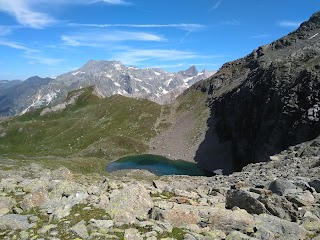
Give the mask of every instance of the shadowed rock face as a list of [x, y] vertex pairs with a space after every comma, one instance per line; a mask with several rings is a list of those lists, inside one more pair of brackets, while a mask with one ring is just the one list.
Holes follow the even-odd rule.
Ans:
[[320, 133], [320, 45], [319, 41], [320, 35], [320, 11], [311, 17], [309, 21], [304, 23], [294, 32], [270, 44], [259, 48], [246, 57], [226, 64], [211, 78], [195, 85], [193, 89], [207, 92], [209, 96], [209, 103], [211, 107], [211, 116], [208, 120], [209, 129], [203, 142], [197, 152], [196, 160], [202, 166], [210, 170], [219, 169], [224, 169], [224, 173], [229, 173], [235, 170], [239, 170], [249, 163], [269, 160], [269, 156], [277, 153], [289, 146], [304, 142], [316, 138]]

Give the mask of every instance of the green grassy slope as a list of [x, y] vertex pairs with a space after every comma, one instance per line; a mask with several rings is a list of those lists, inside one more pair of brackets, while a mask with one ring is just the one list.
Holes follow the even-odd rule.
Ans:
[[[155, 129], [154, 125], [160, 114], [162, 106], [147, 100], [128, 98], [123, 96], [117, 95], [107, 98], [101, 99], [92, 94], [94, 87], [88, 87], [79, 97], [76, 103], [64, 110], [42, 116], [40, 116], [41, 109], [16, 117], [0, 122], [0, 154], [21, 154], [25, 156], [55, 156], [68, 157], [72, 156], [91, 157], [97, 157], [107, 159], [112, 159], [116, 157], [132, 154], [144, 153], [149, 148], [147, 144], [150, 138], [154, 137], [161, 129]], [[74, 91], [69, 94], [68, 99], [78, 91]]]

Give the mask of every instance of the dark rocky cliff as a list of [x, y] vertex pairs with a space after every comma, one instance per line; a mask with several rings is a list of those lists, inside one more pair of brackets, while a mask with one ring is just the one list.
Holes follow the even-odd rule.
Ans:
[[320, 11], [311, 17], [309, 21], [303, 23], [297, 30], [282, 38], [268, 45], [259, 48], [246, 57], [226, 64], [212, 77], [195, 85], [190, 91], [204, 91], [208, 93], [208, 102], [211, 107], [211, 116], [208, 120], [208, 130], [205, 139], [200, 146], [195, 159], [201, 165], [210, 170], [219, 169], [224, 169], [224, 173], [229, 173], [235, 170], [239, 170], [249, 163], [269, 160], [269, 156], [277, 153], [290, 146], [310, 140], [320, 135], [320, 33]]

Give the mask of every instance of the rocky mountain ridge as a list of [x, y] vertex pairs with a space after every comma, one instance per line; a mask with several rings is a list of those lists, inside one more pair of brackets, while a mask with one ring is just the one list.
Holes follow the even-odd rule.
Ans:
[[190, 91], [202, 91], [208, 94], [211, 116], [207, 121], [208, 129], [205, 139], [199, 147], [197, 153], [196, 160], [210, 169], [224, 169], [225, 173], [229, 173], [253, 162], [268, 161], [270, 156], [290, 146], [310, 140], [320, 135], [319, 109], [320, 103], [320, 46], [319, 42], [320, 22], [320, 11], [311, 17], [309, 21], [304, 22], [297, 30], [282, 38], [268, 45], [262, 46], [244, 58], [225, 64], [214, 76], [191, 87]]
[[[188, 87], [200, 80], [210, 77], [214, 73], [209, 71], [204, 70], [200, 72], [193, 66], [186, 70], [175, 73], [170, 73], [158, 68], [150, 68], [142, 69], [131, 66], [127, 67], [118, 61], [100, 61], [90, 60], [83, 66], [77, 70], [61, 75], [54, 79], [42, 79], [38, 77], [30, 78], [23, 82], [9, 87], [7, 91], [0, 93], [0, 115], [4, 116], [22, 114], [32, 109], [45, 106], [58, 104], [62, 102], [70, 91], [94, 85], [102, 97], [106, 97], [118, 94], [131, 97], [144, 98], [160, 103], [167, 103], [173, 100]], [[34, 82], [36, 78], [39, 82]]]

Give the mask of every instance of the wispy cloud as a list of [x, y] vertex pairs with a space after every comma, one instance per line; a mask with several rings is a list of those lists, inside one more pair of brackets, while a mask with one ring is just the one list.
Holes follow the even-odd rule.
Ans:
[[105, 46], [104, 43], [111, 42], [137, 41], [156, 41], [154, 42], [166, 41], [166, 39], [161, 36], [149, 33], [144, 32], [128, 31], [94, 31], [90, 32], [83, 32], [74, 34], [66, 35], [62, 35], [61, 38], [65, 45], [70, 46], [87, 46], [96, 47]]
[[28, 47], [20, 43], [15, 42], [4, 39], [0, 39], [0, 46], [3, 46], [23, 51], [24, 55], [23, 55], [25, 58], [34, 60], [28, 63], [37, 64], [43, 64], [53, 66], [51, 65], [56, 65], [64, 61], [63, 59], [59, 59], [47, 57], [42, 55], [41, 52], [41, 51]]
[[187, 51], [183, 51], [164, 49], [127, 49], [127, 50], [115, 53], [112, 54], [112, 59], [116, 59], [126, 64], [135, 65], [139, 65], [146, 61], [152, 60], [156, 60], [159, 62], [178, 61], [190, 59], [210, 59], [222, 57], [217, 55], [208, 55], [204, 56], [193, 52]]
[[208, 11], [210, 12], [215, 10], [221, 5], [222, 1], [219, 1], [215, 3]]
[[205, 26], [200, 24], [187, 24], [183, 23], [173, 24], [98, 24], [74, 23], [70, 23], [69, 26], [74, 27], [87, 27], [106, 28], [116, 27], [135, 28], [176, 28], [185, 30], [190, 31], [199, 30], [205, 28]]
[[32, 60], [32, 61], [29, 62], [29, 64], [42, 64], [51, 66], [55, 66], [60, 64], [66, 60], [58, 58], [53, 58], [40, 55], [33, 55], [27, 54], [25, 57]]
[[77, 5], [82, 4], [86, 4], [103, 3], [113, 5], [130, 5], [131, 3], [124, 0], [58, 0], [54, 1], [50, 0], [0, 0], [0, 11], [4, 12], [14, 17], [18, 23], [24, 26], [39, 29], [46, 27], [58, 21], [52, 16], [44, 12], [39, 11], [38, 9], [43, 6], [62, 4]]
[[4, 26], [0, 26], [0, 36], [2, 36], [9, 35], [12, 31], [12, 29]]
[[195, 58], [197, 56], [194, 53], [185, 51], [175, 51], [163, 49], [128, 49], [128, 50], [117, 53], [112, 54], [112, 59], [116, 59], [124, 63], [125, 64], [138, 65], [142, 62], [149, 60], [156, 59], [159, 61], [169, 61], [187, 59]]
[[250, 38], [255, 39], [260, 39], [267, 38], [271, 36], [270, 34], [261, 34], [259, 35], [255, 35], [250, 37]]
[[26, 26], [33, 28], [42, 28], [55, 22], [54, 18], [53, 18], [45, 13], [40, 12], [33, 9], [33, 1], [27, 0], [0, 0], [0, 10], [9, 14], [16, 18], [17, 22], [18, 22], [23, 25]]
[[22, 50], [28, 52], [37, 52], [37, 50], [33, 49], [30, 48], [25, 46], [22, 44], [16, 42], [10, 41], [4, 39], [0, 39], [0, 46], [4, 46], [15, 49]]
[[302, 22], [300, 21], [290, 21], [285, 20], [278, 22], [278, 24], [276, 25], [283, 27], [295, 27], [295, 28], [299, 27]]

